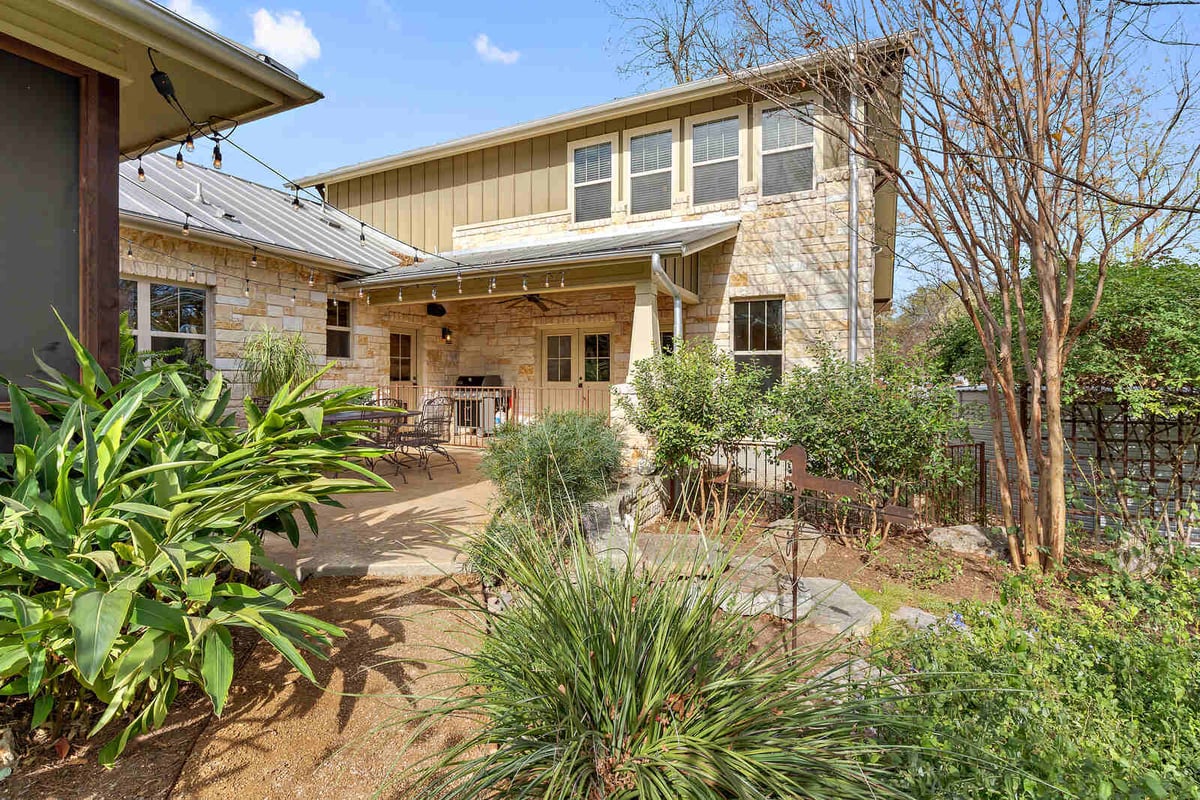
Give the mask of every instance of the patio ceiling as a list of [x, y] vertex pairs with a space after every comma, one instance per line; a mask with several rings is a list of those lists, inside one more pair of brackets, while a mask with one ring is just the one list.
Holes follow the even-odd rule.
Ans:
[[[572, 290], [622, 285], [649, 279], [650, 256], [687, 256], [735, 237], [740, 223], [736, 218], [683, 224], [666, 222], [657, 226], [618, 233], [588, 234], [537, 238], [485, 248], [446, 252], [407, 266], [394, 267], [378, 274], [340, 283], [338, 287], [371, 293], [372, 302], [423, 302], [431, 299], [435, 286], [444, 300]], [[383, 290], [419, 289], [429, 290], [399, 299], [384, 295]], [[486, 288], [493, 277], [497, 282], [490, 292]], [[459, 274], [464, 286], [460, 292]]]

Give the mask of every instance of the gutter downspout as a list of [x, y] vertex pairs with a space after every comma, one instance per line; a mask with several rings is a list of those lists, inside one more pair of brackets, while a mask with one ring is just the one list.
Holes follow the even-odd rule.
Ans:
[[849, 218], [848, 242], [849, 260], [847, 298], [848, 345], [847, 354], [849, 363], [856, 363], [858, 356], [858, 299], [857, 294], [859, 249], [858, 176], [857, 136], [856, 131], [858, 120], [859, 98], [853, 91], [850, 97], [849, 115], [850, 121], [848, 136], [848, 168], [849, 188], [848, 192]]
[[654, 278], [673, 296], [673, 341], [681, 342], [683, 338], [682, 305], [682, 297], [678, 288], [665, 272], [661, 265], [661, 255], [657, 253], [651, 253], [651, 271]]

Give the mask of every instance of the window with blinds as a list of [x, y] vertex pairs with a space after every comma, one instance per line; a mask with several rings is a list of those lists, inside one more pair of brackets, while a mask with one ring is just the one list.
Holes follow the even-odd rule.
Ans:
[[670, 130], [631, 137], [629, 144], [630, 169], [630, 213], [637, 214], [671, 210], [672, 145], [672, 134]]
[[771, 196], [812, 189], [814, 180], [814, 135], [811, 120], [812, 106], [768, 109], [763, 112], [761, 125], [762, 139], [762, 196]]
[[573, 156], [573, 166], [574, 218], [576, 222], [606, 219], [611, 216], [612, 202], [612, 142], [601, 143], [575, 148]]
[[692, 130], [692, 199], [694, 206], [738, 199], [738, 179], [740, 124], [737, 116], [726, 119], [695, 125]]

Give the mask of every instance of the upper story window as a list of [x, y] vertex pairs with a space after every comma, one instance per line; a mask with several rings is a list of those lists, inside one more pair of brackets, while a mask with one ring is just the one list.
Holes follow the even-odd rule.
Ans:
[[575, 148], [573, 155], [573, 173], [574, 221], [578, 222], [608, 219], [612, 213], [613, 183], [613, 145], [611, 140]]
[[814, 177], [814, 134], [811, 119], [811, 105], [793, 108], [771, 108], [763, 111], [761, 120], [762, 180], [761, 190], [763, 197], [813, 189]]
[[629, 141], [630, 203], [630, 214], [639, 214], [670, 210], [672, 195], [672, 161], [673, 135], [670, 129], [631, 137]]
[[738, 199], [739, 156], [740, 152], [740, 119], [736, 116], [696, 125], [692, 128], [692, 203], [698, 205]]
[[127, 314], [129, 328], [135, 339], [137, 350], [143, 352], [166, 353], [168, 361], [181, 360], [191, 363], [206, 361], [209, 357], [208, 312], [208, 292], [206, 287], [194, 285], [179, 285], [138, 280], [120, 279], [121, 310]]
[[327, 304], [326, 358], [335, 358], [346, 359], [351, 358], [352, 353], [351, 306], [350, 301], [328, 298]]

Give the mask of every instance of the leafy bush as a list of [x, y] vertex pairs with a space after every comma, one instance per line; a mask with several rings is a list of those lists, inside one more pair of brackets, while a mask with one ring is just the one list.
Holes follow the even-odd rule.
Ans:
[[945, 453], [948, 442], [967, 433], [952, 385], [932, 379], [923, 364], [899, 358], [893, 351], [882, 350], [874, 357], [852, 364], [830, 352], [823, 353], [814, 368], [796, 367], [769, 395], [768, 431], [779, 438], [782, 447], [800, 443], [807, 451], [810, 473], [854, 481], [864, 487], [874, 503], [893, 502], [911, 493], [961, 484], [969, 475], [969, 466], [957, 465]]
[[634, 397], [619, 397], [617, 403], [628, 421], [636, 430], [650, 438], [654, 448], [655, 465], [670, 475], [680, 475], [702, 466], [716, 453], [755, 435], [763, 397], [764, 372], [761, 368], [736, 364], [733, 357], [706, 341], [688, 340], [676, 343], [673, 354], [660, 354], [633, 364], [630, 382], [636, 392]]
[[[1089, 582], [1072, 595], [1045, 591], [1038, 597], [1018, 583], [1010, 584], [1006, 603], [960, 605], [956, 624], [933, 630], [881, 652], [884, 667], [914, 674], [910, 686], [915, 692], [898, 705], [902, 711], [927, 719], [930, 730], [914, 743], [910, 729], [880, 729], [884, 740], [922, 746], [897, 764], [898, 776], [915, 798], [933, 800], [968, 797], [980, 800], [1056, 800], [1060, 798], [1200, 798], [1200, 648], [1195, 629], [1200, 580], [1180, 568], [1155, 581], [1144, 582], [1117, 575]], [[975, 750], [973, 758], [954, 757]]]
[[514, 423], [500, 427], [490, 441], [480, 463], [481, 471], [495, 483], [502, 508], [526, 512], [542, 526], [551, 527], [573, 519], [581, 505], [604, 497], [610, 489], [621, 465], [621, 442], [602, 416], [585, 412], [570, 411], [550, 413], [524, 424]]
[[244, 342], [241, 357], [242, 371], [254, 397], [269, 398], [286, 386], [304, 381], [314, 373], [314, 357], [301, 332], [287, 333], [265, 325], [259, 331]]
[[[79, 382], [54, 372], [43, 387], [23, 389], [9, 384], [15, 445], [0, 482], [0, 693], [31, 702], [34, 728], [51, 719], [57, 727], [102, 707], [89, 736], [119, 720], [127, 724], [101, 751], [101, 762], [112, 762], [132, 736], [161, 724], [182, 683], [196, 683], [207, 693], [217, 714], [224, 708], [233, 672], [232, 629], [254, 629], [307, 678], [314, 676], [302, 653], [318, 656], [339, 630], [310, 616], [287, 610], [299, 587], [262, 553], [262, 529], [281, 530], [298, 541], [297, 509], [315, 533], [314, 503], [330, 503], [337, 494], [387, 486], [349, 460], [358, 454], [358, 435], [323, 424], [327, 413], [349, 408], [364, 390], [327, 391], [301, 397], [308, 384], [278, 393], [265, 413], [247, 405], [248, 428], [239, 431], [226, 411], [229, 395], [218, 372], [198, 394], [180, 376], [183, 365], [132, 366], [116, 386], [72, 336], [80, 367]], [[251, 586], [255, 568], [274, 572], [285, 582], [260, 590]], [[365, 478], [328, 479], [325, 471], [355, 471]]]
[[477, 652], [453, 655], [447, 667], [460, 671], [464, 682], [447, 699], [407, 720], [422, 727], [448, 719], [477, 719], [472, 733], [400, 778], [416, 778], [412, 796], [452, 799], [485, 797], [693, 799], [741, 798], [897, 798], [879, 761], [883, 751], [870, 730], [889, 712], [879, 701], [870, 700], [835, 652], [822, 648], [783, 654], [777, 643], [754, 646], [755, 630], [745, 617], [720, 612], [730, 585], [716, 580], [698, 584], [650, 575], [633, 564], [615, 569], [581, 545], [563, 557], [527, 530], [505, 546], [515, 604], [502, 615], [492, 616]]

